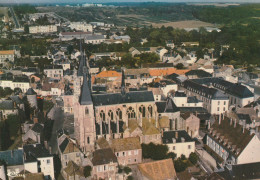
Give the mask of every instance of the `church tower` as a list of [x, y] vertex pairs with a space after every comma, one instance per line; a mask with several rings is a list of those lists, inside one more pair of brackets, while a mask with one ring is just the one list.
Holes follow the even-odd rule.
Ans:
[[82, 53], [82, 54], [78, 69], [77, 74], [78, 79], [83, 79], [83, 80], [79, 89], [79, 95], [77, 99], [78, 99], [74, 104], [74, 127], [75, 137], [79, 144], [82, 150], [85, 152], [93, 151], [94, 149], [94, 144], [96, 135], [95, 128], [95, 121], [93, 103], [92, 99], [90, 86], [91, 84], [91, 78], [89, 74], [88, 68], [86, 65], [86, 59], [85, 54]]

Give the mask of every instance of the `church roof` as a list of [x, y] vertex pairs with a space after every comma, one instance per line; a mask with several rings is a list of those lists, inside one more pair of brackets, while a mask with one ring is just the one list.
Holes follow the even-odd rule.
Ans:
[[96, 94], [92, 96], [93, 100], [94, 106], [111, 105], [115, 104], [132, 103], [141, 102], [145, 102], [154, 101], [154, 97], [152, 91], [136, 91], [132, 92], [128, 92], [124, 95], [120, 94], [122, 93], [104, 94]]

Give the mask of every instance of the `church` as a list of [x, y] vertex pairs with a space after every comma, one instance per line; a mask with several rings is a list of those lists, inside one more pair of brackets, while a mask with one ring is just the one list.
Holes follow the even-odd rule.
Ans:
[[91, 90], [91, 76], [89, 72], [89, 65], [86, 56], [83, 54], [80, 59], [78, 70], [74, 72], [74, 103], [73, 107], [74, 111], [74, 127], [75, 137], [81, 149], [85, 152], [93, 151], [95, 148], [95, 143], [98, 138], [103, 137], [108, 140], [117, 138], [136, 137], [140, 137], [141, 143], [161, 143], [161, 134], [158, 119], [160, 117], [158, 113], [157, 108], [152, 91], [127, 91], [125, 84], [124, 70], [122, 72], [121, 93], [104, 93], [94, 94]]

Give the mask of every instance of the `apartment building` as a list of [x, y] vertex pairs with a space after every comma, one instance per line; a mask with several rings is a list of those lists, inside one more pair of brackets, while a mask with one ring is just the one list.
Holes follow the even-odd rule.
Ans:
[[86, 22], [71, 22], [69, 26], [71, 29], [72, 30], [80, 31], [85, 32], [92, 32], [93, 30], [93, 28], [91, 24], [87, 24]]
[[47, 25], [43, 26], [33, 26], [29, 27], [29, 33], [33, 34], [42, 33], [53, 33], [57, 32], [57, 26], [55, 25]]
[[7, 60], [13, 62], [14, 62], [15, 52], [14, 50], [3, 50], [5, 51], [0, 51], [0, 64], [5, 64], [6, 59]]

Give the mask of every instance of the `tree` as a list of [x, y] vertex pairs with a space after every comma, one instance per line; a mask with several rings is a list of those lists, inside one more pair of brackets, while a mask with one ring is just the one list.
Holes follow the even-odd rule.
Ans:
[[187, 164], [184, 162], [179, 158], [175, 161], [174, 160], [174, 165], [176, 172], [180, 172], [184, 171], [187, 167]]
[[84, 169], [84, 174], [85, 178], [90, 176], [91, 175], [92, 167], [90, 166], [85, 166]]
[[[27, 23], [24, 27], [24, 32], [28, 34], [29, 32], [29, 25]], [[23, 37], [23, 36], [22, 35], [22, 37]]]
[[144, 158], [150, 158], [154, 160], [160, 160], [168, 158], [167, 154], [168, 150], [168, 146], [164, 145], [162, 145], [158, 144], [158, 145], [151, 143], [150, 142], [147, 146], [147, 144], [143, 144], [141, 145], [142, 147], [142, 154]]
[[184, 65], [182, 63], [178, 63], [175, 67], [178, 69], [184, 69]]
[[181, 160], [187, 160], [186, 156], [183, 154], [181, 156]]
[[189, 161], [193, 164], [195, 165], [197, 163], [198, 159], [198, 157], [196, 153], [192, 152], [193, 153], [190, 153], [189, 157]]

